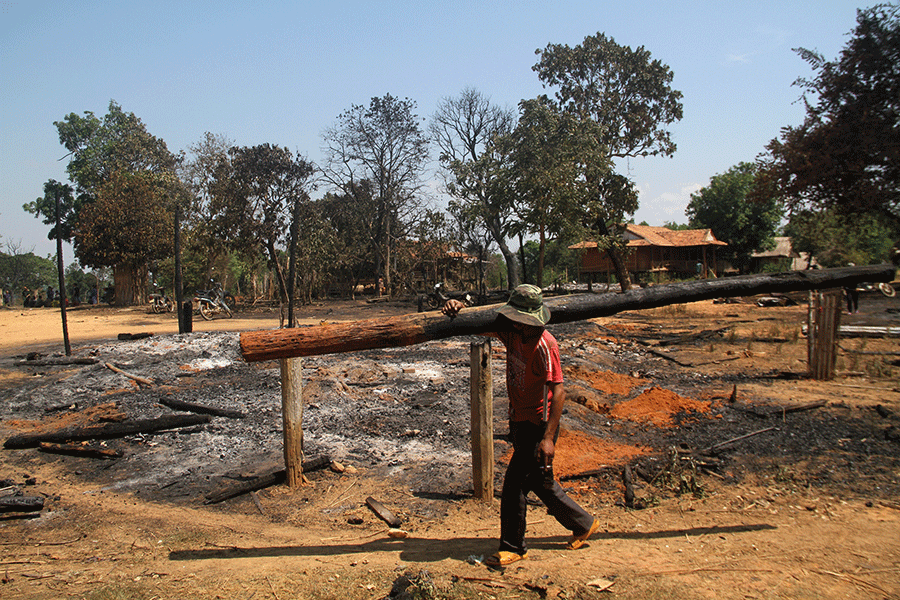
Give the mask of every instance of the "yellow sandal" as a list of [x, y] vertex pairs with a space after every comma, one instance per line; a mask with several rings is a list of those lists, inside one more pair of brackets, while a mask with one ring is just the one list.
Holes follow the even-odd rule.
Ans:
[[568, 548], [574, 550], [582, 547], [591, 535], [593, 535], [599, 529], [600, 525], [599, 519], [595, 518], [590, 528], [585, 532], [581, 534], [572, 536], [568, 542]]
[[488, 566], [495, 567], [505, 566], [524, 559], [528, 556], [527, 552], [522, 554], [506, 551], [499, 551], [492, 555], [485, 560], [485, 564]]

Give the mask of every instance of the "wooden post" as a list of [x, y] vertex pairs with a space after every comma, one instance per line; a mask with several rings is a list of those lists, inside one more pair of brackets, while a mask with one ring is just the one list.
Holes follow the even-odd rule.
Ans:
[[810, 377], [817, 380], [830, 380], [834, 378], [836, 362], [836, 350], [841, 313], [842, 292], [838, 290], [813, 293], [808, 314], [808, 365]]
[[299, 487], [303, 482], [303, 474], [302, 465], [303, 461], [302, 402], [302, 358], [286, 358], [280, 360], [282, 393], [283, 437], [284, 456], [286, 471], [286, 481], [291, 488]]
[[474, 497], [483, 501], [493, 501], [493, 421], [491, 357], [491, 339], [485, 339], [471, 344], [470, 351], [471, 441]]

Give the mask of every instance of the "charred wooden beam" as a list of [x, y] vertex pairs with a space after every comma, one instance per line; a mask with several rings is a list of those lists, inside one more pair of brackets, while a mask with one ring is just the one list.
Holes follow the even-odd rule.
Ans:
[[81, 365], [92, 365], [99, 362], [97, 358], [81, 357], [52, 357], [41, 359], [25, 360], [14, 363], [17, 366], [58, 366]]
[[92, 445], [68, 444], [61, 444], [45, 442], [39, 443], [39, 450], [46, 453], [61, 454], [73, 456], [80, 456], [90, 458], [109, 459], [120, 458], [124, 454], [122, 450], [108, 448]]
[[[241, 334], [241, 349], [244, 359], [250, 362], [410, 345], [456, 336], [482, 334], [493, 330], [498, 305], [465, 309], [452, 320], [438, 312], [418, 313], [384, 319], [371, 319], [346, 323], [329, 323], [311, 327], [245, 332]], [[669, 305], [726, 297], [748, 296], [764, 293], [783, 293], [852, 286], [865, 282], [892, 281], [896, 270], [892, 265], [878, 265], [743, 276], [675, 283], [645, 288], [635, 288], [623, 293], [593, 294], [576, 294], [547, 299], [546, 304], [551, 310], [551, 324], [571, 322], [613, 315], [626, 310], [641, 310]]]
[[[286, 469], [275, 469], [236, 484], [212, 492], [207, 495], [204, 504], [212, 504], [219, 503], [234, 497], [252, 492], [285, 482], [287, 478]], [[302, 472], [307, 473], [322, 469], [331, 464], [331, 459], [326, 454], [303, 461]]]
[[163, 405], [173, 409], [188, 412], [218, 416], [235, 419], [242, 419], [246, 417], [245, 413], [238, 411], [213, 407], [205, 405], [168, 398], [161, 398], [158, 402]]
[[152, 433], [158, 431], [192, 426], [210, 421], [210, 417], [206, 415], [167, 415], [162, 417], [93, 425], [70, 427], [63, 428], [51, 431], [21, 434], [8, 438], [4, 443], [4, 448], [13, 449], [36, 447], [43, 442], [54, 443], [62, 443], [79, 440], [94, 439], [112, 439], [142, 433]]
[[9, 495], [0, 497], [0, 512], [33, 512], [42, 510], [44, 506], [44, 498], [40, 496], [19, 496]]

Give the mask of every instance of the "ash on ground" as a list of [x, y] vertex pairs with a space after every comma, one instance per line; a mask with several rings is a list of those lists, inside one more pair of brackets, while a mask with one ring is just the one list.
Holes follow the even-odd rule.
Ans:
[[[792, 413], [770, 420], [765, 398], [745, 398], [731, 403], [727, 393], [733, 385], [786, 377], [802, 377], [802, 373], [744, 371], [719, 378], [677, 365], [626, 336], [612, 337], [592, 322], [550, 326], [560, 343], [570, 400], [562, 423], [567, 435], [560, 444], [558, 473], [587, 486], [603, 502], [621, 502], [620, 481], [626, 463], [642, 474], [658, 475], [678, 454], [689, 457], [716, 455], [698, 470], [725, 482], [738, 481], [753, 469], [771, 469], [803, 462], [808, 467], [804, 485], [824, 485], [853, 496], [892, 498], [900, 492], [900, 445], [886, 434], [885, 420], [873, 412], [840, 408]], [[216, 489], [278, 464], [282, 447], [280, 371], [276, 362], [247, 364], [240, 356], [238, 333], [195, 333], [116, 342], [78, 350], [77, 356], [97, 358], [98, 363], [83, 367], [28, 366], [35, 377], [0, 403], [0, 425], [7, 436], [80, 414], [88, 408], [108, 404], [131, 420], [174, 413], [159, 401], [168, 398], [244, 413], [244, 418], [214, 417], [205, 425], [105, 441], [107, 447], [124, 450], [124, 457], [108, 462], [19, 450], [22, 465], [31, 460], [59, 461], [101, 489], [129, 492], [143, 499], [195, 505]], [[400, 348], [303, 358], [303, 423], [305, 456], [323, 456], [356, 467], [369, 476], [386, 478], [418, 497], [444, 501], [471, 495], [469, 345], [483, 338], [456, 338]], [[493, 341], [494, 424], [497, 490], [504, 470], [502, 462], [508, 452], [503, 347]], [[626, 378], [625, 393], [609, 394], [591, 378]], [[668, 421], [633, 412], [644, 398], [656, 412], [668, 410]], [[765, 432], [712, 452], [715, 445], [767, 428]], [[107, 367], [105, 363], [154, 382], [147, 386]]]

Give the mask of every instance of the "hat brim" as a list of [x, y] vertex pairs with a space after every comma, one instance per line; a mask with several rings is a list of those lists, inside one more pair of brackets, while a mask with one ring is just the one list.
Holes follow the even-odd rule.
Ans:
[[515, 322], [531, 326], [544, 326], [550, 320], [550, 310], [545, 306], [541, 306], [537, 311], [522, 311], [508, 304], [499, 309], [498, 313]]

